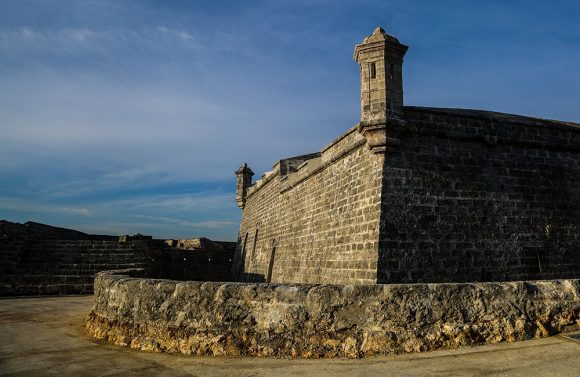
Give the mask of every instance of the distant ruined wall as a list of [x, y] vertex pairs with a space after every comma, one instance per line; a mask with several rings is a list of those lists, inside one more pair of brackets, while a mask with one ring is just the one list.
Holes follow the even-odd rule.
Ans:
[[0, 296], [82, 294], [92, 293], [95, 272], [125, 268], [145, 267], [147, 246], [144, 241], [136, 240], [121, 244], [116, 236], [91, 235], [76, 231], [32, 222], [21, 224], [0, 220]]
[[84, 294], [92, 293], [95, 273], [103, 271], [133, 268], [145, 268], [143, 274], [148, 277], [166, 279], [207, 281], [231, 281], [231, 267], [236, 244], [232, 242], [213, 241], [205, 238], [178, 240], [155, 240], [148, 236], [120, 236], [92, 235], [68, 229], [30, 222], [23, 224], [14, 223], [2, 220], [0, 226], [0, 296], [33, 295]]
[[580, 329], [580, 284], [579, 280], [491, 283], [385, 285], [335, 285], [227, 283], [156, 280], [129, 277], [139, 275], [139, 271], [117, 271], [98, 274], [95, 283], [95, 302], [86, 324], [87, 332], [96, 339], [141, 350], [215, 356], [230, 355], [315, 358], [322, 357], [356, 357], [395, 354], [491, 343], [517, 341]]
[[428, 282], [494, 281], [569, 278], [580, 278], [580, 128], [549, 121], [485, 112], [406, 107], [405, 112], [407, 123], [399, 132], [400, 147], [387, 152], [383, 174], [378, 283]]
[[232, 274], [240, 281], [299, 282], [310, 283], [376, 283], [377, 254], [379, 230], [377, 226], [380, 213], [380, 173], [384, 157], [373, 153], [364, 146], [364, 138], [353, 128], [322, 151], [318, 157], [311, 158], [293, 169], [291, 174], [284, 160], [276, 164], [273, 171], [257, 182], [248, 192], [240, 229], [238, 246]]
[[154, 240], [149, 243], [147, 264], [145, 273], [148, 277], [164, 279], [207, 281], [232, 281], [231, 269], [235, 248], [235, 242], [218, 242], [209, 240], [205, 238], [196, 238], [181, 240]]

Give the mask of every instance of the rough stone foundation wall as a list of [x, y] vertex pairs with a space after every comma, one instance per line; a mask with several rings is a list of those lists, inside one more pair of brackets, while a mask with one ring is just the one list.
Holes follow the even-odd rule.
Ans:
[[530, 280], [580, 277], [580, 127], [536, 119], [478, 111], [405, 107], [407, 125], [401, 130], [399, 148], [387, 152], [383, 174], [381, 230], [377, 281], [392, 283]]
[[249, 190], [240, 229], [238, 248], [234, 265], [234, 276], [243, 281], [347, 283], [376, 283], [376, 275], [380, 206], [381, 172], [383, 161], [382, 155], [374, 154], [364, 146], [364, 138], [353, 128], [322, 151], [319, 156], [309, 159], [290, 172], [285, 161], [281, 161]]
[[136, 270], [99, 273], [95, 281], [95, 303], [86, 323], [88, 333], [97, 339], [142, 350], [202, 355], [237, 355], [311, 358], [322, 357], [356, 357], [426, 351], [441, 348], [452, 348], [488, 343], [509, 342], [547, 336], [564, 331], [580, 329], [580, 280], [485, 283], [386, 285], [331, 285], [182, 282], [136, 278], [120, 274], [140, 273]]

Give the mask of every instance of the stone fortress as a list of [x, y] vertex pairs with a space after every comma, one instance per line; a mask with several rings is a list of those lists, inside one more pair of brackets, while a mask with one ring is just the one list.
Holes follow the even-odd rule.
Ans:
[[252, 185], [253, 171], [244, 163], [237, 172], [237, 202], [243, 211], [238, 241], [232, 264], [231, 282], [159, 280], [142, 269], [102, 272], [95, 277], [95, 303], [86, 323], [87, 332], [96, 339], [143, 350], [214, 356], [335, 357], [357, 357], [403, 353], [527, 339], [580, 330], [580, 174], [580, 125], [483, 111], [403, 107], [402, 63], [407, 47], [379, 28], [354, 49], [361, 76], [361, 121], [320, 152], [279, 161]]
[[20, 224], [0, 222], [2, 266], [0, 294], [88, 292], [87, 279], [94, 277], [94, 305], [86, 320], [86, 333], [96, 339], [141, 350], [213, 356], [328, 357], [363, 357], [524, 340], [580, 330], [580, 125], [484, 111], [403, 107], [402, 63], [407, 47], [379, 27], [354, 49], [361, 76], [361, 121], [320, 152], [277, 161], [273, 169], [252, 184], [253, 171], [244, 163], [237, 172], [237, 204], [243, 209], [238, 244], [206, 240], [154, 240], [140, 235], [116, 237], [92, 235], [33, 223]]
[[282, 283], [358, 284], [391, 283], [499, 281], [580, 277], [580, 124], [532, 118], [486, 111], [403, 106], [403, 59], [408, 47], [378, 27], [355, 48], [354, 57], [360, 68], [361, 90], [361, 121], [318, 152], [281, 160], [252, 185], [252, 170], [244, 163], [237, 172], [237, 202], [243, 212], [233, 270], [236, 280]]

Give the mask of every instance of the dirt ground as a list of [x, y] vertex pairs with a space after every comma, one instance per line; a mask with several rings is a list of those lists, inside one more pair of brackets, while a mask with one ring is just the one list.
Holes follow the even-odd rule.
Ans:
[[562, 336], [516, 343], [389, 357], [376, 357], [354, 360], [347, 359], [297, 360], [254, 358], [218, 358], [150, 353], [96, 343], [84, 334], [84, 319], [92, 305], [92, 296], [66, 296], [64, 297], [14, 298], [0, 299], [0, 376], [236, 376], [333, 376], [526, 376], [580, 376], [580, 342]]

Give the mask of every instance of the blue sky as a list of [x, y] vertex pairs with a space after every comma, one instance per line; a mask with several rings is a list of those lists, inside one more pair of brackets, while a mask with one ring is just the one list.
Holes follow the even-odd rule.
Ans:
[[410, 47], [403, 66], [406, 105], [484, 109], [580, 123], [580, 1], [242, 1], [2, 0], [0, 6], [0, 219], [22, 222], [32, 220], [94, 233], [117, 234], [143, 233], [162, 238], [202, 236], [225, 240], [236, 239], [241, 212], [235, 203], [235, 169], [246, 160], [258, 176], [270, 169], [277, 159], [316, 151], [356, 123], [359, 116], [358, 68], [352, 59], [353, 46], [380, 25]]

